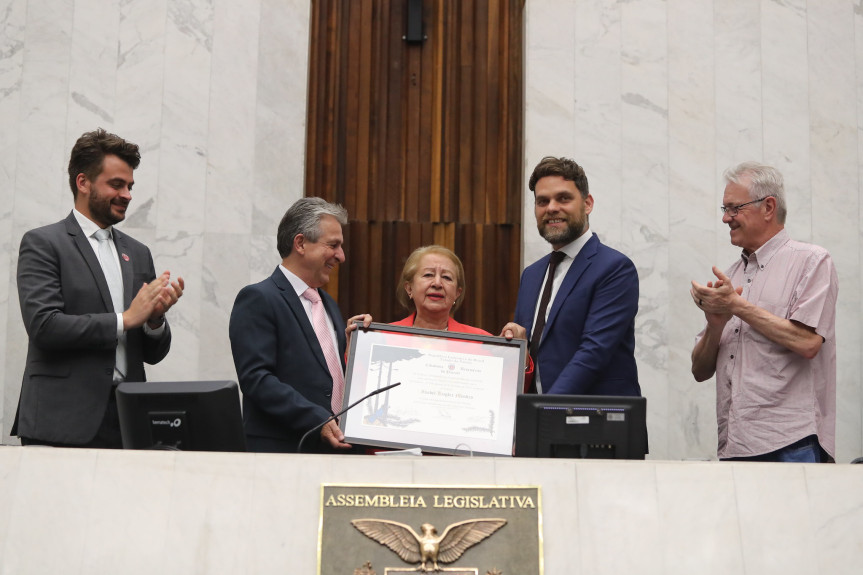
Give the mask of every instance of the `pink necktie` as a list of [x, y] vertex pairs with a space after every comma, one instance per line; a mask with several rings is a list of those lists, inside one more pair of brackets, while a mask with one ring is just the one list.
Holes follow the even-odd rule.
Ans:
[[302, 293], [304, 298], [311, 302], [312, 308], [312, 323], [333, 380], [333, 387], [331, 401], [332, 413], [338, 413], [342, 408], [344, 389], [344, 375], [341, 367], [341, 363], [336, 352], [326, 319], [320, 295], [315, 288], [309, 288]]

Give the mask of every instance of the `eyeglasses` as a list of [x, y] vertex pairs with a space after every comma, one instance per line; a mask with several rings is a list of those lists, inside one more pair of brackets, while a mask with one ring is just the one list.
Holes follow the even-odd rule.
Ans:
[[748, 202], [734, 206], [726, 206], [724, 205], [720, 206], [720, 209], [723, 214], [726, 214], [733, 218], [737, 216], [740, 209], [751, 204], [757, 203], [766, 199], [771, 196], [766, 196], [759, 199]]

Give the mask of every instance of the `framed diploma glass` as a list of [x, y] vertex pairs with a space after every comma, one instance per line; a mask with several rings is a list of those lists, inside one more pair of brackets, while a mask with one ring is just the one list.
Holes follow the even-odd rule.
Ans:
[[344, 406], [349, 405], [380, 389], [396, 383], [401, 385], [365, 399], [341, 417], [340, 425], [348, 443], [401, 449], [419, 447], [424, 451], [447, 454], [512, 456], [516, 398], [523, 388], [526, 341], [496, 337], [372, 323], [370, 327], [353, 332], [347, 368]]

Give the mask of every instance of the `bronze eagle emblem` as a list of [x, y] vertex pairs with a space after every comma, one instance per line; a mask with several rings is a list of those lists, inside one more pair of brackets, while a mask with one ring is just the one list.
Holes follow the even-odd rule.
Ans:
[[[351, 521], [352, 525], [368, 537], [392, 550], [405, 562], [420, 564], [418, 570], [425, 572], [432, 570], [441, 571], [438, 562], [449, 563], [456, 561], [467, 549], [484, 540], [506, 524], [507, 520], [498, 518], [483, 518], [462, 521], [449, 525], [440, 536], [433, 524], [425, 523], [421, 525], [422, 535], [417, 534], [409, 525], [394, 521], [379, 519], [358, 519]], [[427, 567], [430, 562], [432, 567]]]

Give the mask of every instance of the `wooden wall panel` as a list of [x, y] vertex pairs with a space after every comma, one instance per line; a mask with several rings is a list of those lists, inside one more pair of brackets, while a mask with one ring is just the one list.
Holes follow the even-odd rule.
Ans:
[[434, 243], [444, 244], [460, 255], [466, 268], [467, 298], [456, 319], [496, 332], [512, 316], [520, 273], [521, 202], [524, 186], [522, 170], [523, 80], [523, 0], [423, 0], [424, 43], [408, 44], [404, 40], [407, 0], [312, 0], [305, 194], [342, 203], [348, 210], [351, 222], [346, 232], [348, 260], [326, 289], [336, 295], [345, 316], [366, 310], [382, 322], [404, 317], [395, 300], [395, 288], [406, 256], [417, 247]]

